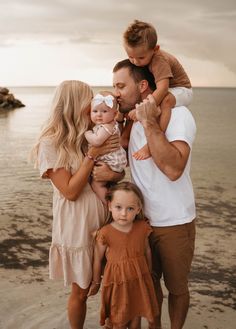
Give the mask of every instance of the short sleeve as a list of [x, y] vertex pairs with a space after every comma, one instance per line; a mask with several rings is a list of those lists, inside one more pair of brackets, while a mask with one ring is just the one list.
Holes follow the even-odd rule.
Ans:
[[107, 245], [107, 241], [105, 231], [103, 229], [99, 229], [101, 230], [98, 230], [96, 238], [96, 242], [97, 241], [104, 245]]
[[173, 78], [173, 74], [170, 66], [166, 59], [161, 56], [155, 55], [154, 55], [151, 63], [149, 66], [149, 68], [153, 75], [155, 79], [155, 83], [157, 84], [160, 81], [164, 79], [166, 79]]
[[139, 224], [141, 227], [142, 234], [146, 237], [148, 237], [152, 232], [153, 231], [150, 225], [147, 221], [144, 220], [140, 220]]
[[151, 227], [150, 224], [145, 221], [144, 220], [145, 227], [145, 231], [147, 238], [153, 231]]
[[49, 169], [53, 169], [55, 165], [57, 157], [55, 148], [49, 140], [42, 140], [40, 143], [39, 147], [38, 156], [38, 164], [40, 175], [43, 178], [48, 178], [47, 174], [47, 170]]
[[185, 141], [192, 149], [192, 145], [194, 141], [196, 133], [196, 126], [195, 121], [191, 113], [186, 107], [182, 106], [178, 107], [176, 107], [172, 109], [171, 117], [165, 134], [169, 142], [178, 141], [176, 140]]

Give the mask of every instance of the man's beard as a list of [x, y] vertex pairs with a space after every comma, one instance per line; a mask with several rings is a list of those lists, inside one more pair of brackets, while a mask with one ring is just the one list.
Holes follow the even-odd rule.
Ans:
[[[135, 104], [130, 105], [132, 104], [126, 104], [123, 106], [122, 107], [120, 103], [119, 106], [119, 111], [122, 113], [126, 114], [130, 112], [131, 110], [135, 109], [135, 106], [136, 104], [141, 102], [142, 100], [141, 95], [139, 95], [134, 103]], [[119, 100], [118, 101], [119, 103]]]
[[132, 109], [123, 108], [119, 107], [119, 112], [124, 113], [125, 114], [130, 112], [131, 110]]

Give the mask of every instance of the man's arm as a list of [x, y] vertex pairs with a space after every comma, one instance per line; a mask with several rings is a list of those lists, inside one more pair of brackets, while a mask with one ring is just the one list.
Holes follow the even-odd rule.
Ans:
[[154, 161], [157, 166], [170, 180], [174, 181], [178, 179], [182, 174], [185, 168], [190, 152], [190, 148], [188, 144], [183, 141], [179, 141], [169, 142], [166, 137], [164, 133], [161, 129], [157, 121], [157, 118], [160, 114], [160, 112], [156, 105], [154, 97], [151, 95], [149, 95], [147, 100], [144, 100], [144, 102], [136, 106], [136, 114], [137, 118], [143, 126], [151, 154]]

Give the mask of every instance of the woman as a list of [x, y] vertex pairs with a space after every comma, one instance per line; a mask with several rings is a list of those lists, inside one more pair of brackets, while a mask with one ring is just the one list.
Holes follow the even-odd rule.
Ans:
[[[72, 329], [83, 329], [86, 312], [86, 298], [92, 277], [93, 238], [91, 233], [98, 229], [104, 222], [105, 215], [103, 205], [92, 190], [88, 181], [93, 169], [97, 157], [117, 149], [119, 144], [117, 139], [112, 139], [100, 147], [91, 147], [88, 151], [84, 134], [90, 127], [90, 105], [93, 94], [91, 88], [85, 83], [78, 81], [65, 81], [57, 87], [52, 105], [51, 114], [42, 131], [33, 152], [39, 168], [41, 177], [50, 179], [53, 187], [53, 214], [52, 243], [50, 248], [49, 263], [50, 279], [56, 279], [63, 278], [65, 285], [73, 284], [68, 303], [68, 315], [70, 323]], [[115, 181], [123, 176], [114, 172], [113, 177]]]

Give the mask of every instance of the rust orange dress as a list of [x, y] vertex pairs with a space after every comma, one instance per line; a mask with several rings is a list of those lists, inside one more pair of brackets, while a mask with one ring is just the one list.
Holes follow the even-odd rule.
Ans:
[[100, 323], [103, 327], [107, 318], [114, 324], [122, 326], [126, 324], [136, 316], [145, 317], [148, 321], [153, 322], [155, 317], [158, 313], [158, 306], [151, 274], [149, 270], [145, 255], [145, 241], [153, 229], [144, 221], [138, 220], [133, 223], [131, 231], [127, 233], [118, 230], [109, 224], [100, 229], [97, 236], [97, 240], [103, 244], [107, 245], [106, 254], [107, 263], [104, 270], [104, 274], [102, 282]]

